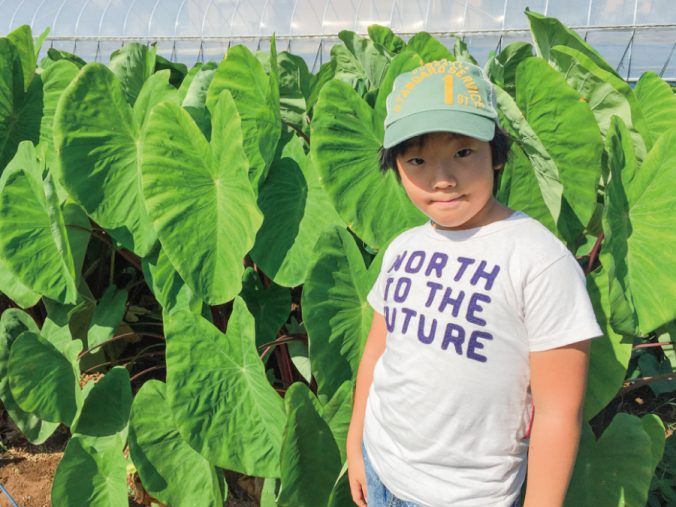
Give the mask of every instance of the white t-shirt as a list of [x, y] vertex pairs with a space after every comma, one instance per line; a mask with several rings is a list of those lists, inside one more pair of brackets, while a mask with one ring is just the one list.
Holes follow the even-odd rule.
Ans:
[[375, 469], [385, 486], [401, 499], [432, 507], [510, 506], [517, 498], [526, 474], [528, 435], [532, 411], [530, 388], [529, 352], [546, 350], [602, 335], [586, 290], [584, 274], [576, 260], [559, 239], [537, 221], [520, 211], [507, 218], [481, 227], [459, 231], [436, 230], [429, 222], [398, 235], [386, 250], [379, 276], [367, 299], [376, 311], [385, 315], [388, 328], [385, 350], [375, 366], [365, 414], [364, 444]]

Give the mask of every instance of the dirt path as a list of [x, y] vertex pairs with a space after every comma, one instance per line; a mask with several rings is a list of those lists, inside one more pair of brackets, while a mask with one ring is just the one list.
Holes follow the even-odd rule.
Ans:
[[[0, 482], [11, 495], [20, 507], [51, 507], [50, 497], [51, 483], [57, 466], [64, 453], [57, 451], [36, 453], [23, 448], [12, 448], [0, 455]], [[8, 499], [4, 494], [0, 496], [0, 507], [12, 507]]]

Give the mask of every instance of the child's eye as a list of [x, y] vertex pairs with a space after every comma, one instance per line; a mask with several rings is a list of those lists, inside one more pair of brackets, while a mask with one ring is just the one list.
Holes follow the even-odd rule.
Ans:
[[425, 161], [421, 158], [417, 158], [415, 157], [408, 160], [408, 163], [414, 166], [416, 166], [420, 165]]
[[456, 151], [456, 156], [460, 158], [464, 158], [470, 155], [473, 151], [473, 150], [469, 148], [464, 148], [466, 149], [462, 149], [457, 152]]

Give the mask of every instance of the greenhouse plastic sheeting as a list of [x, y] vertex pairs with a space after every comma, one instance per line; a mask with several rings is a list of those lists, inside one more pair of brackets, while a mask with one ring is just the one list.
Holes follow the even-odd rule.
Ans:
[[253, 49], [260, 48], [274, 32], [279, 39], [279, 47], [303, 56], [312, 67], [328, 57], [328, 50], [342, 29], [365, 33], [369, 24], [387, 25], [400, 35], [427, 31], [442, 39], [444, 34], [456, 33], [464, 36], [475, 56], [482, 62], [491, 50], [499, 49], [511, 41], [528, 39], [525, 7], [555, 17], [576, 30], [599, 50], [626, 78], [635, 78], [647, 69], [673, 79], [673, 55], [676, 42], [676, 3], [672, 0], [310, 0], [0, 0], [0, 25], [4, 34], [23, 24], [30, 24], [35, 34], [50, 26], [48, 45], [76, 52], [88, 59], [99, 59], [128, 40], [157, 42], [159, 53], [176, 60], [189, 62], [204, 59], [219, 59], [231, 44], [244, 42]]

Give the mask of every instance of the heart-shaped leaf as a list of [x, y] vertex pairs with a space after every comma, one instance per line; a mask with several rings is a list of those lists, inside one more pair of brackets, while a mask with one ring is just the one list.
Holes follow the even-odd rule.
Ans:
[[242, 146], [242, 133], [235, 103], [229, 92], [224, 90], [218, 102], [213, 107], [213, 135], [209, 143], [185, 109], [170, 102], [159, 103], [150, 113], [143, 140], [143, 191], [146, 206], [165, 253], [182, 278], [199, 297], [210, 304], [221, 304], [230, 300], [240, 291], [243, 272], [242, 259], [253, 245], [255, 234], [263, 220], [247, 177], [247, 161]]
[[[319, 171], [322, 183], [340, 216], [357, 235], [370, 246], [376, 248], [380, 247], [399, 232], [425, 222], [425, 217], [409, 200], [393, 172], [382, 175], [379, 171], [379, 150], [382, 145], [383, 133], [383, 124], [374, 120], [373, 110], [349, 85], [339, 80], [332, 80], [323, 87], [316, 105], [312, 125], [311, 157]], [[385, 208], [389, 213], [382, 213]]]
[[24, 331], [14, 341], [10, 350], [8, 366], [8, 378], [11, 394], [21, 409], [49, 422], [60, 422], [70, 426], [82, 404], [82, 396], [79, 383], [79, 370], [77, 364], [77, 356], [83, 346], [80, 341], [71, 341], [63, 352], [37, 333], [30, 331]]
[[[157, 238], [144, 205], [141, 190], [139, 157], [141, 125], [137, 124], [134, 118], [140, 116], [127, 102], [121, 85], [113, 73], [102, 64], [90, 63], [84, 67], [64, 92], [58, 103], [54, 119], [54, 142], [59, 160], [57, 176], [61, 184], [98, 224], [106, 229], [123, 246], [142, 256], [147, 254]], [[147, 102], [141, 101], [137, 109], [143, 109]], [[155, 81], [151, 81], [148, 86], [155, 89]]]
[[[248, 170], [249, 178], [256, 193], [260, 183], [264, 180], [275, 153], [275, 149], [281, 133], [281, 127], [279, 107], [279, 90], [276, 76], [267, 77], [262, 65], [246, 46], [236, 45], [229, 49], [224, 60], [219, 64], [208, 91], [207, 106], [213, 116], [216, 105], [222, 91], [227, 89], [233, 96], [241, 120], [245, 152], [248, 160]], [[272, 89], [276, 86], [277, 90]]]
[[170, 315], [166, 322], [167, 349], [166, 354], [168, 395], [177, 427], [188, 443], [210, 462], [220, 467], [251, 475], [274, 477], [279, 475], [279, 453], [284, 415], [282, 400], [269, 383], [255, 347], [254, 320], [242, 299], [237, 296], [228, 324], [227, 334], [223, 334], [208, 321], [186, 310], [178, 310]]
[[624, 413], [618, 413], [597, 441], [588, 423], [583, 423], [581, 439], [577, 459], [565, 502], [565, 507], [630, 506], [642, 506], [646, 504], [652, 476], [661, 456], [664, 443], [664, 426], [657, 415], [650, 414], [640, 418]]
[[13, 308], [9, 308], [4, 311], [0, 317], [0, 397], [5, 409], [10, 417], [28, 440], [37, 445], [44, 442], [57, 428], [58, 423], [54, 423], [43, 421], [33, 414], [24, 411], [17, 404], [9, 388], [8, 375], [9, 352], [14, 340], [24, 331], [31, 331], [35, 333], [39, 331], [34, 321], [26, 312]]
[[65, 303], [72, 303], [76, 301], [77, 295], [76, 283], [77, 277], [74, 260], [63, 214], [60, 207], [51, 175], [49, 172], [43, 182], [41, 175], [43, 166], [32, 144], [26, 141], [22, 144], [8, 175], [0, 195], [0, 254], [4, 263], [16, 276], [21, 283], [36, 292]]
[[118, 435], [97, 438], [74, 435], [69, 441], [61, 461], [56, 469], [50, 497], [61, 507], [127, 507], [129, 503], [127, 493], [126, 464], [122, 449], [124, 444]]
[[300, 286], [304, 281], [311, 263], [312, 251], [318, 237], [324, 232], [342, 223], [321, 185], [314, 166], [303, 150], [303, 140], [292, 135], [285, 145], [280, 157], [274, 161], [258, 196], [258, 204], [264, 215], [263, 225], [258, 232], [251, 254], [252, 258], [260, 268], [278, 284], [288, 287]]
[[106, 373], [104, 377], [95, 384], [87, 396], [82, 407], [81, 412], [71, 428], [71, 432], [94, 437], [100, 437], [121, 434], [125, 440], [126, 433], [132, 401], [131, 385], [127, 369], [123, 367], [114, 367]]
[[203, 506], [208, 507], [223, 507], [223, 494], [216, 469], [183, 440], [175, 424], [167, 397], [165, 384], [155, 380], [150, 380], [143, 385], [135, 397], [132, 405], [129, 429], [129, 447], [132, 460], [137, 469], [145, 490], [156, 499], [168, 505], [179, 507]]

